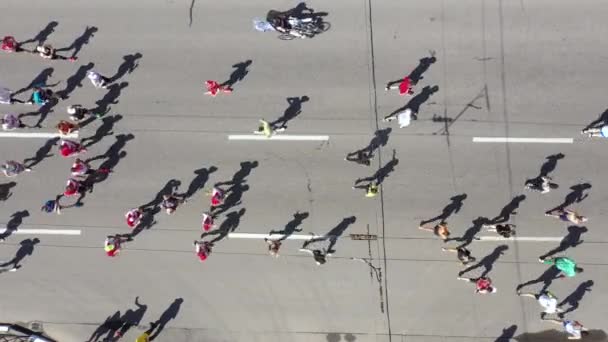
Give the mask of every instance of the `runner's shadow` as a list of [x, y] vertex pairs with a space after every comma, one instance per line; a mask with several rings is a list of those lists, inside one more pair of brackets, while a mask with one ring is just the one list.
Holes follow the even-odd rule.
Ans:
[[[42, 128], [42, 124], [46, 119], [48, 115], [52, 112], [53, 112], [54, 107], [60, 102], [55, 97], [51, 97], [45, 104], [41, 106], [38, 112], [39, 116], [38, 122], [33, 126], [35, 127]], [[51, 90], [46, 90], [49, 91]]]
[[32, 158], [28, 158], [23, 161], [24, 165], [28, 168], [32, 168], [40, 163], [45, 159], [54, 155], [50, 153], [52, 148], [56, 145], [60, 138], [54, 138], [46, 141], [44, 145], [40, 147]]
[[457, 238], [449, 238], [443, 241], [446, 242], [454, 240], [462, 243], [461, 244], [458, 248], [465, 247], [472, 243], [476, 236], [481, 230], [484, 224], [490, 223], [488, 219], [484, 217], [479, 217], [472, 221], [473, 225], [467, 229], [461, 237]]
[[498, 336], [496, 340], [493, 342], [510, 342], [514, 335], [517, 329], [517, 325], [512, 325], [508, 328], [504, 328], [500, 336]]
[[23, 210], [14, 213], [11, 215], [11, 219], [7, 222], [6, 227], [6, 231], [1, 234], [0, 235], [0, 241], [3, 241], [10, 236], [13, 232], [17, 230], [19, 226], [23, 223], [23, 218], [31, 216], [27, 210]]
[[105, 117], [102, 118], [102, 124], [97, 129], [94, 135], [82, 139], [81, 144], [86, 148], [87, 148], [97, 143], [107, 136], [113, 135], [114, 133], [112, 129], [115, 123], [121, 120], [123, 116], [119, 114]]
[[452, 215], [458, 213], [461, 209], [463, 205], [463, 201], [467, 198], [467, 194], [462, 194], [460, 195], [454, 196], [450, 198], [451, 202], [447, 206], [443, 208], [442, 213], [437, 216], [430, 219], [426, 220], [420, 222], [420, 226], [439, 220], [443, 223]]
[[71, 56], [72, 58], [76, 57], [84, 45], [88, 44], [90, 40], [98, 30], [98, 28], [94, 26], [91, 27], [87, 26], [83, 34], [79, 37], [77, 37], [71, 45], [67, 47], [58, 49], [56, 50], [57, 52], [74, 50]]
[[34, 37], [30, 39], [23, 41], [18, 44], [23, 45], [28, 43], [37, 42], [38, 45], [43, 45], [51, 34], [54, 32], [55, 28], [58, 24], [58, 22], [56, 21], [50, 21], [49, 24]]
[[5, 201], [12, 196], [11, 188], [15, 187], [18, 184], [15, 182], [10, 182], [6, 183], [0, 184], [0, 201]]
[[26, 239], [20, 242], [21, 246], [13, 259], [0, 265], [0, 267], [6, 267], [12, 264], [16, 268], [20, 267], [19, 263], [27, 256], [32, 255], [36, 244], [37, 244], [41, 241], [37, 238], [32, 239]]
[[127, 82], [122, 82], [119, 84], [113, 84], [108, 87], [108, 92], [104, 96], [104, 97], [96, 102], [98, 107], [92, 110], [93, 112], [98, 114], [103, 115], [107, 113], [111, 110], [111, 105], [118, 104], [119, 102], [118, 100], [122, 91], [130, 84]]
[[586, 126], [585, 129], [598, 128], [607, 124], [608, 122], [608, 109], [607, 109], [595, 120]]
[[[419, 81], [423, 79], [423, 75], [430, 67], [430, 66], [436, 62], [435, 53], [434, 51], [429, 51], [430, 57], [425, 57], [419, 60], [419, 64], [416, 67], [407, 77], [409, 78], [412, 85], [416, 85]], [[388, 82], [387, 87], [403, 82], [403, 78]]]
[[129, 74], [133, 72], [139, 65], [139, 60], [144, 56], [140, 53], [134, 53], [136, 54], [131, 54], [123, 56], [123, 63], [119, 67], [116, 74], [109, 78], [109, 83], [116, 82], [121, 78], [128, 73]]
[[187, 189], [186, 193], [182, 194], [186, 199], [191, 198], [195, 193], [201, 189], [203, 189], [205, 185], [209, 178], [209, 175], [214, 172], [217, 171], [217, 167], [213, 166], [207, 168], [203, 168], [195, 170], [194, 173], [196, 175], [190, 183]]
[[387, 145], [390, 133], [392, 132], [392, 128], [388, 127], [387, 128], [376, 131], [368, 146], [361, 150], [362, 151], [368, 152], [372, 155], [375, 150]]
[[393, 149], [393, 153], [392, 158], [390, 161], [377, 171], [372, 176], [364, 178], [358, 179], [354, 182], [356, 187], [359, 183], [366, 182], [374, 182], [378, 185], [382, 184], [387, 177], [394, 171], [395, 166], [397, 166], [400, 160], [396, 158], [396, 150]]
[[288, 121], [292, 120], [301, 113], [302, 103], [309, 101], [309, 96], [302, 96], [300, 97], [289, 97], [286, 99], [288, 103], [288, 108], [284, 112], [282, 116], [270, 124], [272, 128], [287, 128]]
[[507, 249], [508, 251], [508, 246], [504, 245], [496, 247], [494, 251], [480, 260], [480, 261], [473, 265], [466, 268], [459, 272], [459, 276], [483, 266], [485, 271], [478, 277], [485, 277], [493, 270], [493, 266], [500, 257]]
[[554, 154], [547, 157], [546, 156], [546, 160], [541, 167], [540, 173], [538, 177], [537, 178], [545, 177], [549, 176], [550, 173], [554, 171], [557, 165], [557, 162], [565, 157], [565, 155], [561, 153], [557, 153], [559, 154]]
[[555, 279], [561, 278], [560, 272], [562, 272], [554, 266], [551, 266], [537, 278], [524, 283], [518, 285], [517, 288], [518, 291], [527, 286], [543, 282], [544, 284], [542, 288], [538, 293], [542, 293], [547, 291], [550, 286]]
[[225, 219], [219, 227], [220, 228], [202, 234], [201, 238], [212, 235], [218, 235], [209, 242], [213, 244], [227, 237], [229, 233], [234, 232], [238, 227], [240, 223], [241, 217], [245, 214], [246, 210], [245, 208], [241, 208], [238, 212], [234, 211], [227, 214]]
[[309, 214], [308, 212], [300, 213], [298, 210], [293, 216], [292, 220], [287, 223], [283, 229], [279, 231], [271, 230], [269, 233], [270, 235], [275, 234], [280, 234], [284, 236], [278, 240], [284, 240], [291, 235], [296, 232], [300, 232], [302, 231], [301, 227], [299, 230], [298, 228], [302, 223], [304, 219], [308, 218]]
[[[109, 170], [106, 172], [96, 172], [88, 176], [86, 180], [82, 183], [89, 189], [89, 192], [93, 192], [94, 186], [106, 180], [119, 162], [127, 156], [127, 152], [122, 150], [128, 141], [129, 141], [135, 138], [132, 134], [125, 135], [121, 134], [116, 137], [116, 141], [104, 154], [85, 160], [86, 163], [102, 159], [106, 159], [97, 168]], [[79, 199], [78, 203], [82, 204]]]
[[593, 280], [589, 280], [582, 283], [569, 295], [561, 302], [557, 306], [561, 307], [567, 304], [569, 305], [569, 308], [560, 314], [560, 317], [564, 317], [567, 313], [575, 311], [579, 306], [579, 304], [586, 292], [591, 292], [591, 289], [594, 284]]
[[568, 249], [576, 247], [584, 242], [580, 236], [589, 230], [585, 227], [571, 226], [568, 229], [568, 233], [560, 242], [559, 246], [546, 253], [539, 258], [545, 259], [556, 254], [564, 252]]
[[590, 195], [584, 191], [592, 188], [591, 184], [587, 183], [583, 183], [582, 184], [578, 184], [569, 188], [572, 190], [565, 198], [564, 202], [558, 206], [553, 209], [549, 210], [548, 212], [559, 210], [563, 210], [569, 206], [575, 203], [580, 203]]
[[177, 298], [161, 315], [159, 319], [154, 323], [158, 324], [154, 333], [149, 336], [150, 341], [154, 340], [164, 329], [167, 324], [172, 320], [176, 318], [179, 312], [181, 305], [184, 301], [182, 298]]
[[508, 222], [512, 216], [517, 214], [516, 210], [518, 209], [521, 203], [526, 199], [526, 195], [518, 195], [511, 200], [501, 211], [499, 215], [492, 219], [489, 223], [494, 224], [498, 224]]
[[34, 88], [35, 87], [53, 87], [59, 84], [59, 82], [52, 84], [48, 84], [49, 80], [52, 76], [55, 68], [50, 67], [46, 68], [39, 73], [27, 86], [22, 88], [18, 90], [12, 94], [13, 96], [17, 95]]
[[250, 72], [246, 69], [252, 64], [252, 60], [246, 60], [246, 61], [235, 64], [232, 67], [236, 69], [230, 74], [229, 79], [220, 85], [232, 89], [235, 84], [244, 80], [245, 76]]
[[114, 338], [114, 333], [120, 328], [122, 324], [120, 311], [116, 311], [112, 316], [108, 316], [104, 322], [98, 327], [96, 329], [92, 334], [87, 341], [90, 342], [96, 342], [100, 340], [104, 334], [107, 336], [100, 341], [109, 341]]
[[147, 305], [139, 303], [139, 297], [135, 297], [135, 304], [138, 308], [136, 310], [128, 309], [120, 319], [122, 326], [117, 330], [118, 336], [123, 336], [132, 327], [136, 327], [140, 324], [147, 309]]
[[82, 81], [85, 80], [88, 71], [92, 70], [94, 67], [94, 63], [88, 63], [87, 65], [83, 65], [79, 67], [75, 74], [69, 77], [66, 81], [66, 85], [65, 89], [58, 91], [57, 94], [63, 99], [67, 99], [72, 92], [78, 87], [82, 87]]
[[335, 253], [334, 247], [337, 242], [339, 237], [347, 230], [349, 226], [356, 222], [356, 216], [350, 216], [352, 217], [347, 217], [342, 220], [337, 226], [333, 228], [326, 234], [324, 236], [321, 240], [329, 240], [330, 243], [327, 249], [327, 253]]
[[405, 111], [406, 109], [410, 109], [412, 112], [412, 117], [417, 120], [417, 115], [419, 112], [421, 106], [435, 93], [439, 90], [438, 86], [429, 87], [431, 86], [425, 86], [418, 94], [414, 95], [410, 101], [404, 106], [395, 110], [385, 117], [387, 118], [393, 116], [398, 113]]

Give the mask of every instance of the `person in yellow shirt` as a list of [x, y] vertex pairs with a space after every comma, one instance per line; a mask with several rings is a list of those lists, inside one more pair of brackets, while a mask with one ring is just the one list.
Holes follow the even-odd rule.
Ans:
[[147, 330], [136, 339], [135, 342], [150, 342], [150, 337], [154, 329], [158, 326], [158, 322], [150, 322], [150, 328]]

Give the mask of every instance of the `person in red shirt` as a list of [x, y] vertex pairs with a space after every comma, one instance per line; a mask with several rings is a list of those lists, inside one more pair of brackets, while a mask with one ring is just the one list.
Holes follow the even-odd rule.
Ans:
[[123, 242], [132, 241], [132, 237], [127, 235], [116, 234], [116, 235], [107, 236], [104, 245], [104, 249], [107, 256], [114, 257], [118, 255], [121, 249]]
[[73, 196], [85, 192], [86, 188], [79, 180], [73, 178], [69, 178], [67, 182], [65, 190], [63, 194], [66, 196]]
[[78, 132], [79, 128], [78, 124], [74, 124], [64, 120], [61, 120], [56, 126], [56, 127], [61, 135], [68, 135], [71, 133]]
[[212, 243], [205, 241], [196, 241], [195, 239], [194, 244], [195, 248], [195, 252], [201, 262], [205, 261], [211, 253], [213, 245]]
[[215, 186], [212, 190], [211, 195], [211, 207], [213, 208], [222, 205], [224, 200], [224, 192], [220, 189], [216, 187]]
[[213, 226], [214, 228], [214, 218], [210, 213], [206, 212], [205, 211], [202, 215], [202, 228], [204, 232], [209, 231]]
[[459, 277], [456, 279], [460, 280], [469, 281], [467, 282], [475, 283], [476, 287], [476, 291], [474, 292], [481, 294], [485, 294], [496, 293], [497, 289], [492, 285], [492, 281], [489, 277], [469, 278]]
[[125, 215], [125, 216], [127, 224], [130, 228], [135, 228], [140, 224], [142, 216], [143, 216], [143, 210], [140, 208], [136, 208], [129, 210]]
[[405, 77], [402, 81], [391, 82], [386, 85], [385, 90], [386, 91], [394, 89], [399, 89], [400, 96], [401, 95], [410, 95], [414, 94], [413, 85], [410, 78], [409, 77]]
[[220, 91], [224, 93], [231, 93], [232, 89], [228, 87], [222, 86], [216, 81], [211, 80], [207, 80], [205, 83], [207, 90], [208, 91], [204, 93], [206, 94], [215, 97]]
[[80, 153], [83, 153], [87, 151], [82, 145], [76, 142], [69, 140], [61, 140], [59, 147], [61, 155], [64, 157], [71, 157], [76, 155]]

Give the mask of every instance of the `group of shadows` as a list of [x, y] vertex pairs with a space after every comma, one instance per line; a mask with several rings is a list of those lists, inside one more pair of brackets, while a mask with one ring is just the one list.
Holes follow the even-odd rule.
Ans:
[[[122, 316], [120, 311], [116, 311], [113, 315], [107, 317], [105, 321], [94, 331], [87, 341], [90, 342], [95, 342], [99, 341], [106, 342], [118, 341], [123, 336], [131, 329], [137, 329], [142, 325], [142, 321], [147, 310], [148, 306], [139, 302], [139, 297], [136, 297], [134, 302], [135, 308], [126, 310]], [[167, 324], [178, 316], [181, 306], [184, 301], [182, 298], [176, 298], [160, 316], [156, 321], [152, 321], [144, 328], [148, 328], [145, 332], [149, 335], [149, 340], [151, 341], [157, 338], [165, 328]]]

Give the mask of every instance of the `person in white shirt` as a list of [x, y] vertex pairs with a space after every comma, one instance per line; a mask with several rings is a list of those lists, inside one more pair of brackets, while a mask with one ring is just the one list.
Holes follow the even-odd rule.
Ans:
[[547, 314], [554, 314], [563, 312], [564, 310], [558, 307], [558, 301], [557, 297], [550, 292], [546, 291], [538, 294], [530, 293], [524, 293], [518, 292], [518, 296], [526, 297], [535, 298], [538, 302], [543, 308], [543, 311], [540, 316], [543, 320]]

